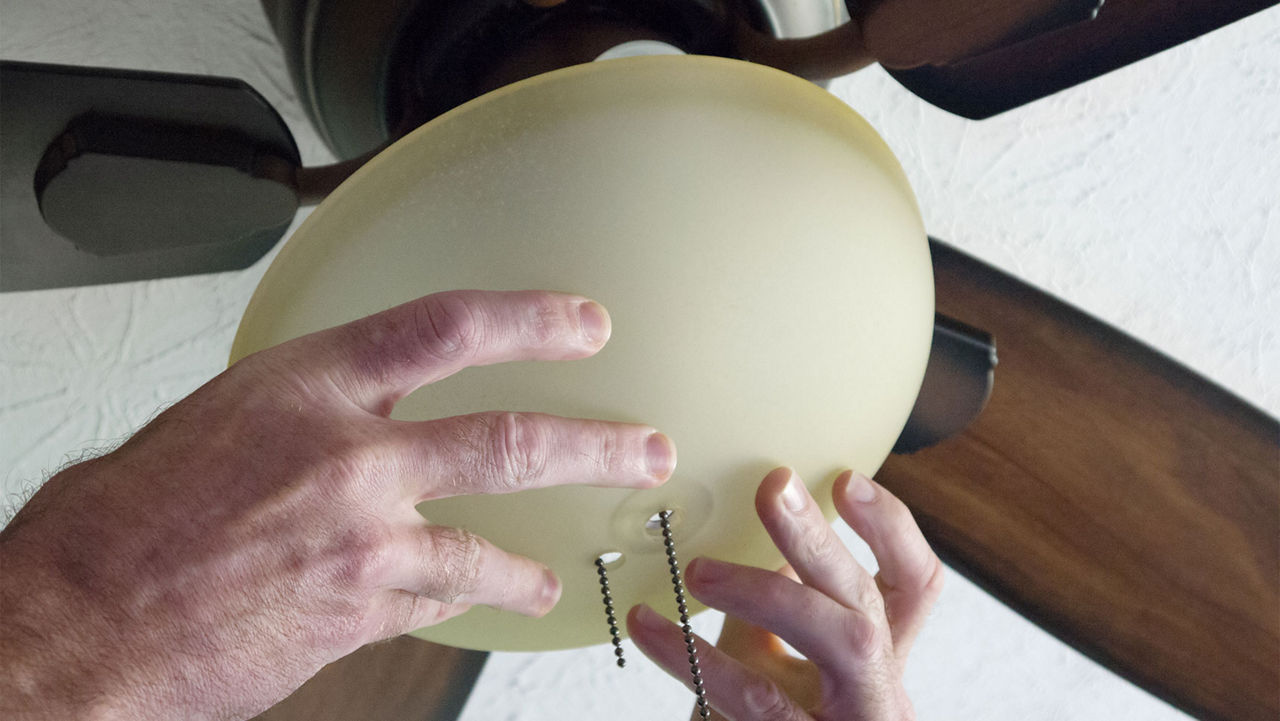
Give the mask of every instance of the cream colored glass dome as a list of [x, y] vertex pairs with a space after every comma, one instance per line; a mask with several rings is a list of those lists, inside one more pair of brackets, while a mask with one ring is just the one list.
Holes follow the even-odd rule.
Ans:
[[663, 507], [677, 510], [675, 537], [682, 562], [701, 554], [771, 568], [781, 562], [754, 514], [753, 493], [766, 471], [779, 464], [795, 466], [832, 517], [829, 488], [841, 467], [873, 474], [888, 453], [912, 407], [929, 351], [933, 308], [931, 265], [921, 219], [903, 172], [886, 145], [859, 115], [815, 85], [769, 68], [725, 59], [683, 56], [627, 58], [568, 68], [502, 88], [430, 122], [376, 157], [326, 200], [287, 243], [264, 277], [241, 322], [231, 360], [309, 332], [351, 320], [429, 293], [456, 288], [557, 290], [583, 294], [604, 303], [613, 318], [613, 338], [599, 356], [576, 362], [511, 364], [470, 370], [411, 395], [394, 410], [396, 418], [423, 419], [499, 409], [648, 423], [671, 435], [679, 448], [679, 467], [666, 487], [645, 491], [573, 487], [432, 501], [419, 508], [434, 523], [463, 526], [504, 548], [548, 563], [565, 583], [561, 602], [550, 615], [537, 620], [480, 607], [417, 635], [434, 641], [477, 649], [528, 650], [582, 646], [609, 641], [593, 559], [610, 550], [625, 556], [609, 573], [619, 617], [641, 600], [674, 617], [675, 603], [660, 536], [644, 526]]

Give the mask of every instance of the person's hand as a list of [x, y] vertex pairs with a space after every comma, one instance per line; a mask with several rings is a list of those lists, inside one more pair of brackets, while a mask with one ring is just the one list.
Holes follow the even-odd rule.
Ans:
[[[881, 567], [874, 580], [856, 561], [824, 519], [814, 499], [789, 469], [771, 471], [759, 487], [755, 504], [764, 526], [790, 565], [780, 573], [702, 558], [693, 559], [686, 572], [687, 589], [699, 600], [728, 614], [718, 647], [696, 641], [704, 687], [715, 717], [739, 721], [900, 721], [915, 717], [901, 681], [909, 649], [942, 588], [943, 568], [904, 505], [881, 486], [852, 472], [843, 473], [832, 490], [839, 514], [868, 543]], [[692, 688], [688, 657], [681, 629], [645, 606], [636, 606], [627, 617], [628, 630], [636, 645], [662, 668]], [[789, 656], [778, 639], [783, 639], [809, 660]]]
[[506, 553], [466, 531], [432, 525], [414, 509], [419, 501], [463, 494], [504, 493], [565, 483], [646, 488], [664, 482], [676, 464], [672, 442], [651, 427], [498, 412], [419, 422], [394, 421], [387, 417], [400, 397], [470, 366], [522, 360], [566, 360], [591, 356], [611, 334], [608, 316], [598, 304], [579, 297], [539, 292], [500, 293], [465, 291], [438, 294], [249, 356], [159, 416], [115, 452], [61, 472], [48, 482], [0, 535], [2, 624], [0, 690], [11, 718], [244, 718], [285, 697], [323, 666], [365, 644], [447, 619], [478, 603], [536, 616], [547, 613], [559, 599], [560, 581], [541, 563]]

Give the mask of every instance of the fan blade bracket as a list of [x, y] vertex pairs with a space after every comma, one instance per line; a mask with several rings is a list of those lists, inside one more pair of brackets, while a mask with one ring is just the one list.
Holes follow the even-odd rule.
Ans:
[[995, 338], [989, 333], [937, 312], [935, 319], [931, 350], [921, 388], [907, 421], [892, 450], [895, 454], [909, 454], [937, 444], [963, 431], [978, 417], [991, 395], [994, 384], [997, 353]]
[[298, 204], [294, 180], [300, 157], [291, 133], [277, 112], [252, 87], [237, 79], [154, 72], [0, 61], [0, 120], [5, 142], [0, 157], [0, 292], [89, 285], [233, 270], [249, 266], [274, 246], [290, 226]]
[[290, 222], [299, 206], [294, 180], [296, 165], [234, 130], [91, 113], [75, 118], [45, 152], [35, 174], [35, 190], [41, 214], [48, 226], [82, 251], [98, 256], [114, 256], [202, 245], [223, 245]]

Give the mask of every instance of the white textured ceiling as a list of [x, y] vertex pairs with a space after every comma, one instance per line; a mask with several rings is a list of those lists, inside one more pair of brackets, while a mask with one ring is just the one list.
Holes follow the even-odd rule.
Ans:
[[[1136, 336], [1276, 415], [1280, 410], [1280, 158], [1280, 12], [1273, 9], [1172, 51], [1038, 103], [975, 124], [924, 105], [875, 68], [835, 82], [830, 89], [870, 119], [898, 154], [919, 196], [930, 232], [1038, 285]], [[222, 369], [239, 315], [267, 261], [244, 272], [101, 287], [0, 295], [0, 466], [5, 494], [20, 494], [70, 457], [115, 441]], [[329, 159], [298, 105], [273, 38], [255, 0], [203, 3], [198, 0], [3, 0], [0, 4], [0, 58], [237, 76], [250, 82], [284, 115], [310, 164]], [[921, 718], [1010, 719], [1171, 719], [1183, 716], [1073, 652], [954, 575], [914, 654], [907, 680]], [[678, 685], [644, 662], [619, 671], [604, 647], [547, 654], [500, 654], [492, 658], [463, 717], [469, 720], [595, 718], [619, 719], [685, 718], [692, 702]], [[703, 631], [719, 625], [709, 613], [697, 621]], [[865, 550], [847, 531], [845, 537], [869, 563]]]

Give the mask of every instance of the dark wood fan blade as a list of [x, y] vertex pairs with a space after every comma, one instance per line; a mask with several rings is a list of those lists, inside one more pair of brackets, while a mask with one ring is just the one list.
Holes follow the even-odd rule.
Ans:
[[1106, 0], [1093, 20], [1066, 24], [1044, 33], [1028, 37], [1022, 34], [1013, 36], [1019, 40], [976, 55], [908, 68], [889, 69], [891, 75], [915, 94], [934, 105], [966, 118], [982, 119], [1022, 105], [1106, 73], [1199, 36], [1277, 4], [1275, 0]]
[[406, 635], [391, 640], [366, 646], [326, 667], [289, 697], [257, 717], [255, 721], [351, 721], [369, 719], [381, 721], [453, 721], [458, 718], [488, 656], [487, 652], [466, 650], [430, 643]]
[[1128, 679], [1193, 714], [1209, 718], [1275, 720], [1280, 711], [1280, 423], [1148, 347], [1060, 301], [937, 241], [932, 244], [939, 311], [992, 332], [1000, 352], [994, 392], [985, 410], [964, 433], [911, 456], [891, 456], [878, 475], [881, 482], [909, 504], [933, 545], [946, 561], [1023, 615]]

